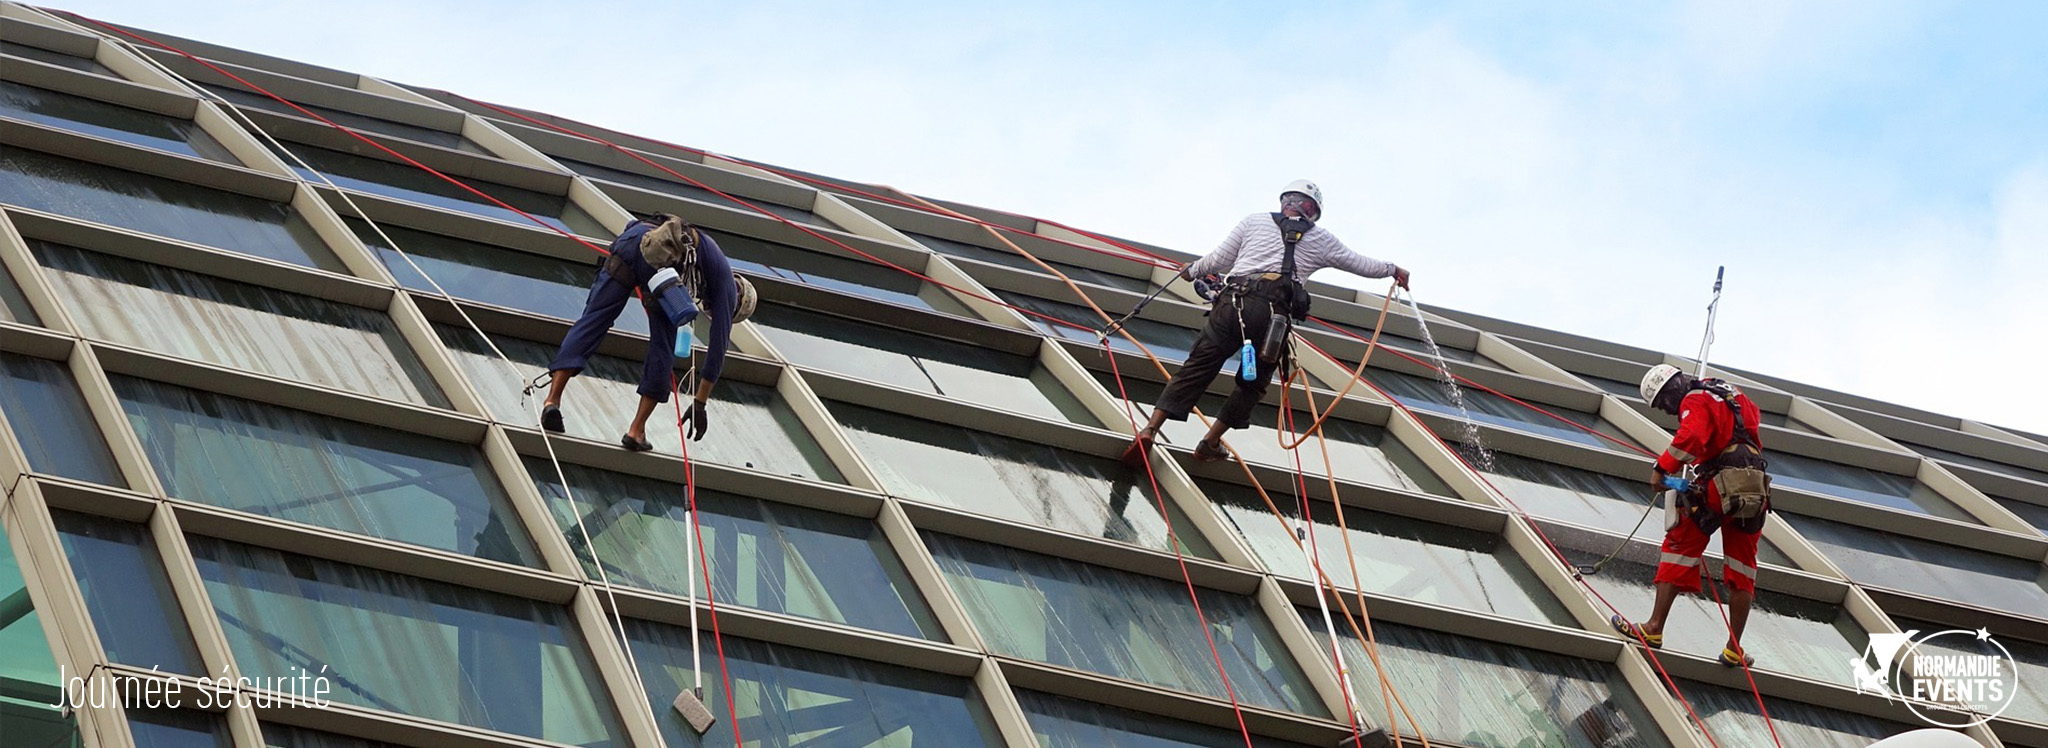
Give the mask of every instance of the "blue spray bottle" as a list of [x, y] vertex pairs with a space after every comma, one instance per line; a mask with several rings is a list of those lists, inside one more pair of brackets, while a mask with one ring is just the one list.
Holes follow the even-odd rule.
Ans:
[[1248, 338], [1243, 341], [1239, 357], [1239, 369], [1238, 376], [1245, 382], [1255, 381], [1257, 377], [1257, 361], [1254, 346]]

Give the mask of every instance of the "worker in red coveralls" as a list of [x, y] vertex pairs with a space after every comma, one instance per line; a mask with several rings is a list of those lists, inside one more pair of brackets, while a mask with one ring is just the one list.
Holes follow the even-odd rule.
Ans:
[[[1609, 621], [1617, 632], [1661, 649], [1666, 619], [1679, 591], [1698, 593], [1701, 588], [1700, 560], [1714, 531], [1723, 531], [1724, 580], [1730, 589], [1728, 622], [1731, 634], [1719, 658], [1724, 666], [1750, 665], [1755, 661], [1741, 649], [1740, 641], [1754, 597], [1758, 545], [1769, 507], [1769, 484], [1759, 436], [1760, 409], [1726, 381], [1693, 377], [1667, 364], [1651, 368], [1640, 385], [1643, 397], [1655, 408], [1679, 416], [1679, 426], [1670, 446], [1657, 460], [1651, 482], [1657, 489], [1677, 491], [1675, 511], [1667, 513], [1667, 530], [1655, 579], [1655, 603], [1650, 619], [1638, 626], [1617, 615]], [[1692, 465], [1696, 473], [1690, 481], [1675, 475]]]

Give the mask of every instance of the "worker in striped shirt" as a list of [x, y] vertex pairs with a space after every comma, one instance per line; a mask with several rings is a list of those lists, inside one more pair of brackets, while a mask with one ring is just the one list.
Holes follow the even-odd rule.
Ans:
[[[1224, 283], [1213, 297], [1206, 328], [1167, 387], [1126, 458], [1141, 461], [1166, 420], [1184, 421], [1221, 367], [1240, 358], [1239, 352], [1248, 341], [1254, 345], [1256, 365], [1250, 377], [1234, 376], [1236, 387], [1194, 451], [1198, 460], [1213, 461], [1227, 456], [1219, 440], [1228, 429], [1247, 428], [1251, 411], [1264, 395], [1273, 371], [1286, 360], [1285, 329], [1273, 330], [1273, 324], [1286, 325], [1307, 315], [1309, 296], [1303, 284], [1314, 272], [1329, 266], [1368, 278], [1392, 277], [1406, 289], [1410, 272], [1394, 264], [1366, 257], [1348, 249], [1331, 231], [1315, 225], [1323, 198], [1319, 188], [1308, 180], [1296, 180], [1280, 192], [1280, 212], [1251, 214], [1236, 225], [1217, 249], [1181, 268], [1180, 277], [1190, 280], [1223, 273]], [[1277, 344], [1266, 344], [1270, 332]]]

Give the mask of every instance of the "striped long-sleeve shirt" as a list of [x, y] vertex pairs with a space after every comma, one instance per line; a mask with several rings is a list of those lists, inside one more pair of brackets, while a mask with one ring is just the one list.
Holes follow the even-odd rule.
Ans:
[[[1195, 261], [1184, 275], [1192, 279], [1217, 272], [1230, 277], [1254, 273], [1277, 272], [1281, 269], [1285, 246], [1279, 230], [1270, 213], [1255, 213], [1240, 221], [1216, 249]], [[1306, 233], [1296, 247], [1296, 281], [1304, 281], [1316, 271], [1326, 267], [1333, 267], [1367, 278], [1384, 278], [1394, 275], [1396, 264], [1367, 257], [1350, 250], [1327, 229], [1317, 226]]]

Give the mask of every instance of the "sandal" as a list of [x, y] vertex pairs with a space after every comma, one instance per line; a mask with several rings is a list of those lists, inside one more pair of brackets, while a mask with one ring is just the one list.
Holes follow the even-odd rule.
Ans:
[[1152, 446], [1156, 439], [1156, 434], [1141, 430], [1120, 456], [1120, 461], [1131, 468], [1143, 468], [1147, 460]]
[[1204, 439], [1199, 441], [1194, 451], [1194, 455], [1197, 460], [1203, 462], [1214, 462], [1226, 459], [1229, 455], [1218, 441]]
[[1647, 644], [1648, 648], [1661, 650], [1664, 642], [1664, 637], [1662, 633], [1651, 634], [1644, 631], [1641, 626], [1629, 622], [1618, 614], [1610, 617], [1610, 625], [1615, 632], [1632, 641]]
[[554, 433], [564, 433], [565, 427], [563, 415], [558, 405], [549, 405], [544, 407], [541, 413], [541, 425], [546, 431]]
[[629, 435], [622, 435], [621, 442], [622, 446], [629, 451], [634, 452], [641, 452], [650, 451], [654, 448], [649, 442], [642, 440], [637, 440]]
[[1720, 654], [1719, 661], [1722, 666], [1732, 668], [1739, 666], [1745, 668], [1753, 666], [1755, 662], [1755, 658], [1731, 648], [1724, 648]]

